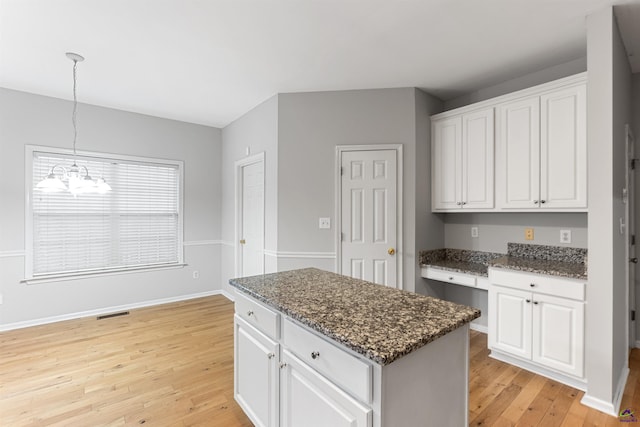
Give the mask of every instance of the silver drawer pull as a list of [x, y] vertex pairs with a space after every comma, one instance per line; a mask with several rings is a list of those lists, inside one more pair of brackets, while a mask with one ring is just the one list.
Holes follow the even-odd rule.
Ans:
[[317, 351], [313, 351], [311, 354], [312, 359], [316, 359], [320, 357], [320, 353]]
[[451, 276], [450, 275], [449, 280], [453, 280], [455, 278]]
[[530, 287], [532, 287], [532, 288], [536, 286], [536, 284], [534, 283], [530, 283]]
[[268, 353], [268, 359], [273, 359], [271, 358], [275, 357], [275, 354], [273, 353]]
[[247, 312], [247, 316], [250, 316], [254, 315], [254, 312], [250, 310]]

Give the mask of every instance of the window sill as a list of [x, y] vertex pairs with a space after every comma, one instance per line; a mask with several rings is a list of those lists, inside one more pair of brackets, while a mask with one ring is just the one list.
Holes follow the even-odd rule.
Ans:
[[162, 270], [170, 270], [183, 268], [189, 264], [183, 263], [176, 264], [152, 266], [147, 266], [136, 268], [128, 268], [100, 271], [95, 271], [78, 273], [60, 274], [28, 278], [23, 279], [20, 283], [24, 283], [29, 285], [34, 284], [65, 281], [87, 279], [97, 277], [111, 276], [134, 273], [147, 272]]

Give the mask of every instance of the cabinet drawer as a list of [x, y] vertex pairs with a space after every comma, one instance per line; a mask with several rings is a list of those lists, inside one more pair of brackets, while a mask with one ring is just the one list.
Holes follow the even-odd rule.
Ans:
[[470, 275], [448, 271], [430, 267], [422, 268], [423, 273], [422, 276], [429, 279], [453, 283], [466, 286], [475, 287], [476, 285], [476, 277]]
[[489, 279], [492, 284], [503, 286], [515, 289], [525, 290], [564, 298], [568, 298], [581, 301], [585, 301], [585, 293], [586, 285], [584, 281], [574, 279], [546, 276], [538, 274], [509, 271], [499, 269], [489, 268]]
[[262, 304], [240, 292], [236, 292], [235, 307], [236, 314], [244, 320], [264, 333], [272, 339], [279, 339], [279, 314], [271, 310]]
[[365, 403], [371, 403], [372, 393], [372, 369], [371, 365], [353, 356], [331, 343], [309, 331], [295, 324], [290, 319], [285, 319], [283, 329], [283, 344], [299, 357], [304, 362]]

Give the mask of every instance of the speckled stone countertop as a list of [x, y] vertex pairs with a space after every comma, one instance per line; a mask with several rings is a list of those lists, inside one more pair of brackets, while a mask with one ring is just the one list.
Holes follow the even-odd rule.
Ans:
[[479, 317], [481, 310], [409, 292], [391, 288], [313, 268], [304, 269], [229, 280], [232, 286], [322, 334], [382, 365], [386, 365]]
[[489, 265], [494, 268], [499, 268], [564, 277], [580, 279], [587, 279], [587, 250], [580, 248], [571, 248], [541, 245], [533, 245], [512, 243], [508, 243], [508, 255], [492, 260]]
[[478, 251], [453, 249], [439, 249], [427, 251], [421, 251], [419, 254], [420, 266], [429, 266], [451, 271], [459, 272], [487, 277], [488, 275], [488, 265], [491, 260], [504, 256], [504, 254]]

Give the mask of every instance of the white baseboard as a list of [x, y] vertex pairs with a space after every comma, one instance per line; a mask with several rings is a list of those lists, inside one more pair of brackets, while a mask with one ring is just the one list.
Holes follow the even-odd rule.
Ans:
[[630, 371], [628, 367], [625, 367], [619, 378], [616, 389], [613, 401], [609, 402], [589, 395], [586, 393], [581, 400], [582, 404], [590, 407], [610, 415], [617, 417], [619, 416], [620, 407], [624, 391]]
[[233, 302], [233, 296], [224, 290], [214, 290], [212, 291], [178, 296], [135, 303], [109, 307], [48, 317], [37, 319], [0, 325], [0, 332], [47, 324], [86, 317], [90, 317], [102, 315], [120, 311], [128, 310], [158, 305], [216, 295], [222, 295]]
[[619, 416], [615, 409], [613, 403], [602, 400], [591, 396], [586, 393], [581, 400], [580, 403], [584, 405], [597, 410], [613, 416]]
[[472, 330], [486, 334], [488, 334], [488, 326], [477, 324], [473, 322], [471, 322], [470, 325], [470, 329]]
[[534, 373], [551, 379], [583, 391], [587, 391], [587, 382], [584, 380], [562, 374], [533, 363], [523, 360], [495, 350], [491, 350], [490, 357], [522, 368]]

